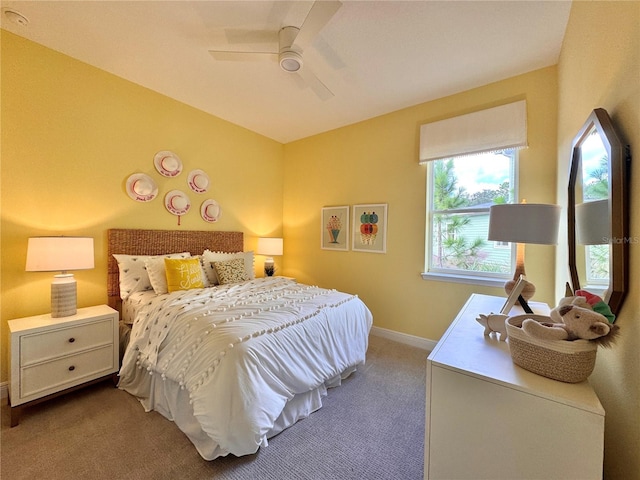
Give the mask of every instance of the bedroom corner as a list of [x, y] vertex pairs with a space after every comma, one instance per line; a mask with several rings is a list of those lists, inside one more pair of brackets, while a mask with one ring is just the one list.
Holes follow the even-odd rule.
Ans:
[[[556, 160], [557, 70], [552, 66], [454, 95], [404, 109], [285, 145], [284, 234], [287, 239], [287, 274], [306, 282], [315, 282], [359, 294], [373, 311], [374, 326], [431, 341], [439, 339], [459, 310], [472, 293], [506, 296], [503, 289], [477, 285], [423, 280], [420, 273], [424, 271], [425, 251], [425, 227], [426, 169], [418, 163], [419, 125], [433, 119], [441, 118], [514, 99], [527, 98], [529, 147], [521, 151], [519, 195], [531, 203], [555, 203]], [[318, 232], [321, 207], [358, 204], [363, 203], [388, 203], [387, 248], [385, 255], [354, 251], [321, 250]], [[539, 286], [534, 300], [554, 303], [554, 248], [542, 245], [530, 245], [528, 249], [528, 272]]]
[[[255, 249], [259, 236], [280, 236], [282, 232], [283, 145], [279, 143], [89, 65], [2, 30], [0, 42], [2, 67], [1, 251], [2, 383], [7, 381], [7, 320], [50, 311], [50, 287], [53, 273], [25, 272], [27, 239], [32, 236], [79, 235], [93, 237], [95, 244], [95, 269], [76, 272], [78, 307], [106, 303], [107, 258], [106, 233], [108, 228], [138, 228], [242, 231], [245, 235], [245, 250]], [[156, 152], [167, 149], [179, 152], [186, 172], [200, 167], [210, 175], [212, 195], [221, 206], [223, 214], [217, 223], [207, 223], [200, 216], [200, 204], [204, 196], [192, 193], [193, 211], [182, 217], [179, 227], [176, 218], [164, 208], [164, 194], [187, 178], [168, 179], [158, 174], [152, 161]], [[145, 203], [133, 201], [125, 191], [126, 178], [137, 172], [146, 173], [158, 183], [158, 199]], [[261, 273], [262, 264], [256, 261], [256, 271]]]

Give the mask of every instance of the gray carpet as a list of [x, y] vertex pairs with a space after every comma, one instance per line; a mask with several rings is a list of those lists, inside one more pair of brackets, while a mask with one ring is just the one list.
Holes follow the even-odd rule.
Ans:
[[260, 449], [256, 454], [243, 457], [228, 456], [207, 462], [200, 457], [193, 446], [174, 424], [155, 412], [145, 413], [137, 400], [105, 382], [24, 410], [19, 427], [10, 428], [8, 408], [4, 405], [2, 413], [0, 477], [4, 480], [35, 479], [152, 479], [299, 480], [334, 479], [418, 480], [423, 478], [423, 465], [426, 351], [372, 336], [367, 356], [367, 363], [339, 387], [330, 390], [321, 409], [270, 440], [268, 447]]

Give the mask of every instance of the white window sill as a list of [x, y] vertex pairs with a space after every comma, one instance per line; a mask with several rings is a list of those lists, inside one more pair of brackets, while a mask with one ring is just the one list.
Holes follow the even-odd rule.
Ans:
[[431, 272], [424, 272], [420, 274], [424, 280], [429, 280], [452, 283], [472, 284], [477, 285], [493, 287], [503, 287], [508, 280], [508, 279], [493, 278], [474, 276], [459, 275], [435, 273]]

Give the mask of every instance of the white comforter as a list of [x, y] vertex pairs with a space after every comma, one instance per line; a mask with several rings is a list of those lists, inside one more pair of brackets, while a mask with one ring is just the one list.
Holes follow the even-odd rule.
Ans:
[[[286, 405], [294, 399], [323, 388], [332, 380], [352, 371], [355, 366], [364, 363], [372, 317], [366, 306], [355, 296], [331, 290], [303, 285], [281, 277], [271, 277], [228, 286], [178, 292], [157, 296], [138, 312], [120, 373], [120, 387], [137, 396], [147, 410], [156, 409], [177, 423], [193, 441], [203, 457], [210, 459], [226, 454], [243, 455], [256, 452], [259, 447], [267, 444], [267, 438], [310, 412], [295, 413], [291, 419], [282, 418]], [[194, 416], [201, 431], [194, 433], [194, 422], [185, 421], [185, 408]], [[181, 391], [165, 394], [160, 382], [178, 386]], [[205, 435], [213, 447], [199, 447]], [[190, 405], [181, 405], [180, 398], [188, 399]]]

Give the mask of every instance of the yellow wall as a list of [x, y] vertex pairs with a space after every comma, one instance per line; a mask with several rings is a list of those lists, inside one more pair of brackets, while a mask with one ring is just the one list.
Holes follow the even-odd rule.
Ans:
[[[640, 183], [640, 84], [640, 2], [574, 2], [572, 8], [558, 69], [559, 108], [558, 129], [558, 198], [565, 206], [572, 141], [592, 110], [599, 107], [606, 109], [624, 142], [630, 145], [632, 155], [631, 182], [630, 236], [634, 243], [630, 247], [629, 293], [616, 322], [621, 328], [621, 340], [610, 350], [599, 349], [595, 372], [590, 378], [606, 411], [605, 428], [605, 461], [604, 476], [607, 480], [620, 479], [640, 479], [640, 417], [638, 410], [640, 403], [640, 294], [640, 256], [637, 251], [640, 240], [640, 199], [637, 188]], [[557, 292], [561, 293], [568, 276], [566, 264], [567, 251], [558, 248], [557, 269]]]
[[[50, 312], [50, 285], [53, 274], [25, 272], [27, 238], [36, 235], [84, 235], [94, 237], [96, 269], [74, 272], [78, 283], [78, 303], [80, 307], [106, 302], [106, 229], [113, 228], [239, 230], [245, 232], [245, 250], [254, 249], [257, 235], [282, 235], [283, 146], [278, 143], [14, 35], [3, 30], [1, 40], [2, 55], [1, 140], [1, 251], [2, 381], [7, 381], [7, 319]], [[171, 189], [178, 188], [187, 191], [186, 176], [194, 168], [204, 169], [209, 175], [212, 183], [209, 193], [202, 195], [191, 192], [192, 210], [178, 222], [164, 207], [163, 197]], [[125, 194], [125, 178], [136, 172], [146, 172], [155, 179], [159, 187], [159, 197], [148, 203], [135, 202]], [[172, 150], [181, 157], [185, 169], [180, 177], [169, 180], [155, 172], [152, 159], [159, 150]], [[212, 224], [200, 219], [199, 206], [207, 198], [213, 198], [220, 203], [223, 213], [219, 222]], [[256, 269], [261, 269], [261, 258], [257, 258]]]
[[[503, 295], [502, 289], [421, 280], [424, 260], [425, 167], [417, 164], [420, 124], [520, 99], [528, 100], [529, 148], [520, 153], [520, 196], [533, 203], [555, 201], [556, 67], [547, 68], [286, 145], [282, 145], [58, 53], [2, 31], [2, 306], [3, 359], [2, 380], [6, 380], [6, 320], [49, 311], [50, 273], [24, 273], [27, 237], [35, 235], [90, 235], [96, 240], [96, 269], [77, 272], [79, 306], [105, 302], [106, 265], [105, 232], [111, 227], [243, 230], [247, 235], [245, 249], [253, 249], [257, 235], [286, 235], [285, 256], [280, 260], [282, 272], [303, 281], [329, 286], [359, 294], [372, 308], [377, 326], [437, 341], [471, 292]], [[331, 205], [351, 205], [359, 203], [387, 203], [389, 207], [387, 255], [320, 250], [320, 208]], [[153, 168], [152, 156], [163, 148], [180, 154], [186, 169], [203, 168], [212, 176], [212, 196], [222, 204], [223, 216], [218, 224], [206, 224], [194, 210], [180, 222], [162, 206], [162, 195], [181, 184], [179, 180], [162, 178]], [[538, 286], [537, 301], [553, 301], [554, 247], [532, 246], [527, 247], [527, 272]], [[134, 202], [124, 192], [124, 180], [135, 171], [152, 175], [160, 187], [159, 198], [147, 204]], [[193, 193], [194, 209], [202, 199]]]
[[[424, 267], [426, 167], [418, 164], [419, 126], [424, 123], [521, 99], [527, 99], [529, 147], [520, 152], [520, 196], [532, 203], [554, 203], [556, 195], [556, 67], [544, 69], [431, 102], [426, 103], [285, 145], [284, 230], [287, 241], [286, 258], [286, 273], [303, 281], [332, 287], [359, 294], [372, 310], [376, 326], [437, 341], [472, 292], [504, 295], [503, 289], [423, 280], [420, 275]], [[323, 206], [388, 203], [387, 254], [320, 250], [320, 213]], [[554, 247], [529, 245], [527, 249], [527, 275], [539, 288], [534, 300], [554, 302]]]

